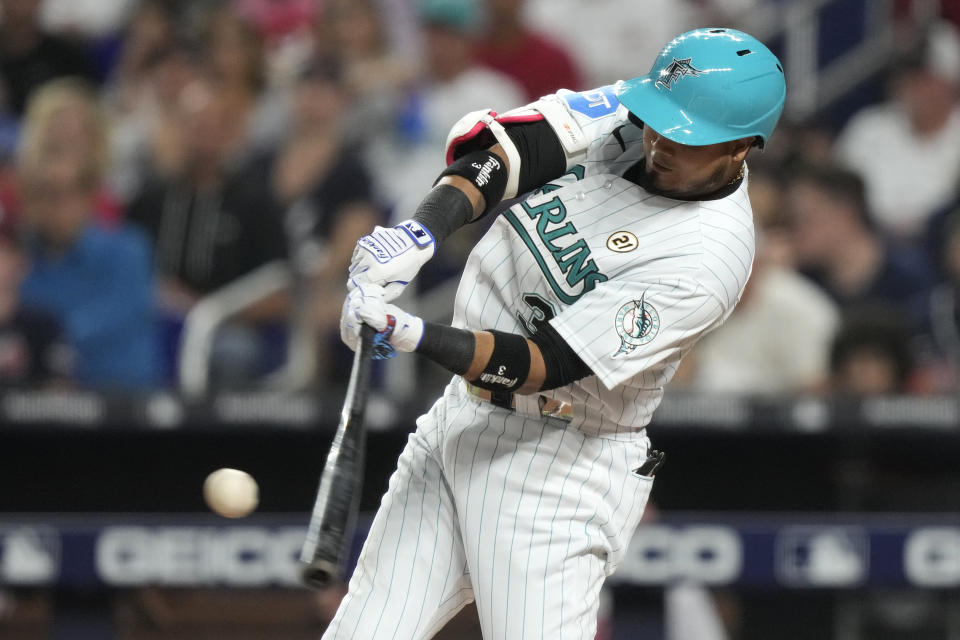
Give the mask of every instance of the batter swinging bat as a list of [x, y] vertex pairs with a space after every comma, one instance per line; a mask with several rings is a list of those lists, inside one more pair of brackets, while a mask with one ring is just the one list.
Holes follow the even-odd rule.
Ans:
[[301, 579], [307, 586], [319, 589], [327, 586], [340, 577], [353, 534], [359, 502], [364, 470], [364, 456], [366, 433], [364, 418], [372, 362], [371, 358], [375, 329], [365, 324], [361, 327], [360, 338], [355, 354], [339, 424], [324, 465], [314, 506], [300, 558], [305, 565], [301, 572]]

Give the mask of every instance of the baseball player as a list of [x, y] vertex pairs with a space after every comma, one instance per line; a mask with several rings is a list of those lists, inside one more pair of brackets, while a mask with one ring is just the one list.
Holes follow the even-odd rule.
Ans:
[[[751, 149], [766, 144], [782, 111], [785, 95], [784, 73], [775, 56], [759, 41], [740, 31], [719, 28], [690, 31], [667, 43], [648, 74], [586, 92], [563, 91], [499, 116], [492, 111], [472, 112], [455, 125], [448, 139], [447, 167], [410, 220], [362, 237], [355, 252], [341, 322], [343, 340], [354, 347], [362, 322], [379, 330], [379, 353], [418, 352], [456, 374], [432, 409], [420, 418], [398, 462], [341, 605], [324, 639], [428, 639], [465, 605], [475, 600], [485, 639], [594, 638], [600, 586], [622, 558], [644, 508], [661, 454], [650, 449], [645, 428], [680, 360], [702, 335], [721, 324], [734, 308], [752, 269], [754, 236], [744, 162]], [[456, 298], [453, 326], [428, 323], [390, 303], [451, 232], [493, 210], [497, 217], [468, 258]]]

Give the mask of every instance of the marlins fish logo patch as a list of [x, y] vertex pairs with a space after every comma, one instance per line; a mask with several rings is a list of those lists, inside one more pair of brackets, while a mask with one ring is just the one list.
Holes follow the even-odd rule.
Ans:
[[660, 72], [660, 76], [655, 83], [661, 85], [668, 90], [672, 90], [672, 85], [683, 76], [699, 76], [703, 72], [693, 67], [691, 63], [692, 58], [683, 59], [679, 60], [674, 58], [672, 62], [664, 69]]
[[616, 314], [615, 327], [621, 341], [620, 348], [610, 357], [615, 358], [631, 353], [638, 347], [648, 343], [654, 339], [659, 332], [660, 324], [660, 318], [654, 307], [645, 301], [644, 296], [639, 301], [632, 300], [622, 305]]

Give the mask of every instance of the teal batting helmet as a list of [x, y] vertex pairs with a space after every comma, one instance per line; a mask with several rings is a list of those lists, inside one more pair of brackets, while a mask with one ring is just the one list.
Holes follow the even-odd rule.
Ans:
[[756, 38], [737, 30], [722, 28], [705, 28], [687, 32], [675, 38], [662, 49], [648, 74], [624, 82], [619, 91], [619, 101], [659, 134], [678, 143], [699, 146], [756, 136], [762, 146], [769, 138], [784, 108], [786, 89], [783, 69], [775, 55]]

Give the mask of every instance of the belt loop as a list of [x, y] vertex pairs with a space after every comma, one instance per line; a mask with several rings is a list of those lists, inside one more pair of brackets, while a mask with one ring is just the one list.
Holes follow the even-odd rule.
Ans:
[[528, 395], [515, 395], [515, 409], [517, 413], [532, 418], [542, 418], [540, 403], [542, 397], [538, 394], [530, 394]]

